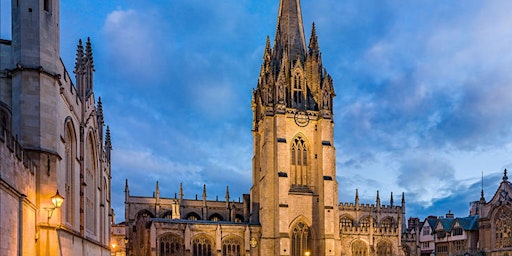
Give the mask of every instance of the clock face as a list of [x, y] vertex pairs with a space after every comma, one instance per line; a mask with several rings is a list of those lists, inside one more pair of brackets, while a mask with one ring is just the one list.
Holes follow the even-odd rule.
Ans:
[[304, 127], [308, 125], [309, 123], [309, 117], [306, 111], [300, 110], [299, 110], [295, 113], [294, 117], [295, 123], [300, 127]]

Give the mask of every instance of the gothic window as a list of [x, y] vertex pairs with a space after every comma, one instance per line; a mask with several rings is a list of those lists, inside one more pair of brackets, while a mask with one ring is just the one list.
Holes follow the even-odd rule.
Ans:
[[85, 186], [86, 194], [85, 192], [86, 210], [85, 214], [86, 220], [86, 230], [96, 235], [96, 210], [96, 197], [95, 188], [97, 187], [96, 180], [97, 179], [96, 175], [97, 169], [96, 165], [93, 138], [92, 133], [87, 140], [86, 153], [86, 167], [85, 178], [86, 188]]
[[391, 256], [392, 254], [392, 246], [390, 242], [388, 241], [382, 241], [378, 243], [377, 248], [377, 256]]
[[363, 218], [362, 218], [359, 223], [360, 227], [368, 228], [370, 227], [374, 227], [375, 223], [375, 219], [371, 218], [373, 217], [367, 216]]
[[383, 229], [388, 230], [391, 228], [394, 228], [395, 226], [395, 224], [393, 218], [389, 217], [388, 218], [384, 218], [381, 222], [381, 228], [385, 228]]
[[74, 168], [74, 163], [76, 156], [76, 151], [75, 153], [76, 145], [76, 140], [74, 131], [72, 123], [70, 121], [66, 123], [65, 128], [64, 140], [65, 146], [65, 157], [64, 161], [65, 165], [64, 171], [65, 171], [65, 196], [66, 201], [65, 208], [65, 222], [73, 226], [74, 222], [73, 213], [74, 215], [75, 196], [75, 192], [74, 179], [75, 175]]
[[292, 185], [297, 186], [307, 186], [308, 176], [308, 152], [305, 140], [301, 136], [297, 136], [293, 141], [291, 149], [291, 161]]
[[340, 230], [344, 230], [351, 229], [353, 226], [353, 220], [347, 216], [344, 216], [340, 218]]
[[235, 222], [240, 223], [244, 221], [244, 217], [242, 215], [236, 214], [235, 218]]
[[0, 109], [0, 132], [3, 132], [4, 130], [7, 132], [11, 131], [10, 130], [10, 116], [6, 110]]
[[299, 222], [292, 230], [292, 249], [291, 256], [304, 256], [306, 251], [310, 251], [312, 247], [311, 241], [312, 241], [309, 227], [304, 223], [303, 222]]
[[165, 212], [163, 215], [162, 213], [162, 218], [167, 219], [172, 219], [172, 212], [170, 211]]
[[201, 237], [197, 237], [192, 240], [192, 246], [193, 256], [212, 256], [212, 250], [213, 246], [211, 241], [206, 237], [204, 236], [199, 236]]
[[188, 214], [187, 215], [186, 219], [189, 220], [199, 220], [201, 219], [199, 215], [193, 212], [192, 212]]
[[159, 239], [159, 250], [161, 252], [157, 255], [164, 256], [179, 256], [184, 255], [185, 251], [185, 247], [182, 238], [176, 235], [172, 234], [166, 234]]
[[225, 256], [241, 256], [243, 251], [242, 247], [242, 243], [241, 239], [234, 237], [230, 237], [226, 239], [223, 239], [222, 244], [222, 255]]
[[367, 244], [360, 240], [357, 241], [355, 241], [352, 245], [352, 255], [355, 256], [367, 256], [368, 254], [368, 249]]
[[217, 214], [214, 214], [210, 216], [209, 220], [211, 221], [215, 221], [215, 222], [219, 221], [223, 221], [223, 217], [221, 215]]
[[293, 106], [291, 106], [296, 108], [305, 107], [305, 87], [303, 83], [304, 79], [302, 77], [301, 73], [298, 71], [296, 71], [292, 79], [292, 96]]
[[494, 218], [495, 230], [496, 237], [495, 238], [495, 248], [501, 248], [512, 247], [512, 213], [510, 209], [506, 207], [503, 207], [499, 209]]

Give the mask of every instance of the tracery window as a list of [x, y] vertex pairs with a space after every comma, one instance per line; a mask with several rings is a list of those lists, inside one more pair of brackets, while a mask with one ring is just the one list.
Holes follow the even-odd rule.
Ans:
[[291, 157], [292, 179], [292, 185], [297, 186], [307, 186], [308, 172], [308, 151], [305, 140], [301, 136], [297, 136], [293, 141], [291, 149]]
[[222, 255], [225, 256], [240, 256], [243, 250], [242, 249], [242, 244], [241, 239], [240, 239], [233, 237], [229, 237], [231, 238], [224, 239], [222, 242]]
[[352, 255], [355, 256], [367, 256], [368, 254], [368, 248], [365, 242], [358, 240], [359, 241], [355, 241], [352, 245]]
[[512, 247], [512, 214], [511, 210], [507, 207], [503, 207], [499, 209], [494, 218], [495, 230], [496, 237], [495, 242], [495, 248], [501, 248]]
[[293, 106], [291, 107], [297, 107], [295, 108], [301, 107], [305, 107], [305, 95], [304, 90], [305, 86], [303, 83], [303, 81], [301, 73], [297, 71], [293, 76], [292, 81], [292, 96]]
[[346, 216], [344, 216], [340, 218], [340, 229], [344, 229], [351, 228], [353, 225], [353, 220]]
[[201, 219], [199, 215], [193, 212], [192, 212], [188, 214], [186, 218], [188, 220], [199, 220]]
[[359, 223], [360, 227], [368, 228], [372, 226], [375, 226], [375, 219], [374, 219], [370, 216], [366, 216], [366, 217], [361, 218]]
[[221, 215], [217, 214], [214, 214], [210, 216], [209, 220], [212, 221], [216, 222], [221, 221], [223, 221], [223, 219]]
[[167, 234], [165, 235], [159, 239], [159, 242], [160, 256], [179, 256], [184, 255], [185, 251], [184, 243], [182, 238], [176, 235], [172, 234]]
[[291, 256], [304, 256], [306, 251], [310, 251], [312, 247], [311, 242], [312, 241], [309, 227], [304, 223], [303, 222], [299, 222], [292, 230], [292, 247]]
[[87, 140], [86, 153], [86, 164], [85, 181], [86, 185], [85, 189], [86, 191], [85, 195], [86, 205], [86, 214], [85, 212], [86, 220], [86, 230], [96, 235], [97, 229], [95, 224], [97, 216], [96, 210], [96, 196], [95, 189], [97, 186], [96, 181], [97, 177], [97, 170], [93, 139], [92, 139], [94, 135], [90, 134]]
[[381, 229], [382, 227], [385, 231], [389, 231], [393, 228], [395, 228], [395, 223], [393, 218], [391, 217], [387, 217], [389, 218], [383, 218], [385, 219], [381, 220]]
[[204, 236], [199, 236], [201, 237], [197, 237], [192, 240], [192, 244], [193, 256], [212, 256], [212, 247], [213, 249], [212, 243], [208, 238]]
[[75, 149], [76, 147], [76, 140], [74, 136], [73, 126], [71, 122], [67, 122], [65, 128], [65, 133], [64, 137], [65, 141], [65, 178], [65, 197], [66, 201], [65, 208], [65, 221], [73, 226], [74, 222], [73, 216], [74, 210], [74, 196], [75, 192], [74, 179], [74, 160], [76, 157]]
[[388, 241], [382, 241], [378, 243], [377, 248], [377, 256], [391, 256], [392, 248], [391, 243]]

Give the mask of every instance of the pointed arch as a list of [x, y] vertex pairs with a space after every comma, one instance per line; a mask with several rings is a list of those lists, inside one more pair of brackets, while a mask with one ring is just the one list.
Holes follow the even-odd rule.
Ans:
[[215, 247], [214, 239], [209, 236], [205, 234], [199, 234], [195, 236], [191, 239], [192, 256], [210, 256], [214, 255], [214, 251]]
[[228, 235], [223, 238], [222, 239], [222, 255], [225, 256], [237, 256], [241, 255], [244, 251], [243, 243], [244, 245], [244, 243], [242, 238], [238, 236], [234, 235]]
[[64, 163], [65, 165], [64, 169], [65, 185], [64, 197], [66, 200], [64, 218], [65, 222], [72, 227], [74, 227], [75, 223], [74, 209], [77, 201], [75, 198], [77, 194], [77, 188], [76, 183], [75, 160], [77, 156], [77, 139], [75, 130], [73, 122], [71, 117], [67, 117], [64, 124]]
[[306, 251], [310, 251], [314, 248], [313, 244], [313, 240], [312, 221], [302, 215], [298, 215], [289, 225], [290, 230], [291, 246], [291, 256], [302, 256]]
[[96, 223], [98, 214], [96, 209], [98, 204], [97, 200], [96, 191], [98, 179], [98, 169], [96, 145], [95, 141], [95, 137], [93, 132], [89, 132], [86, 139], [85, 156], [85, 176], [84, 178], [86, 186], [85, 189], [85, 217], [86, 215], [85, 224], [86, 230], [93, 234], [97, 235], [97, 227]]
[[347, 231], [351, 230], [354, 225], [354, 219], [350, 216], [346, 214], [345, 214], [340, 217], [339, 226], [340, 224], [340, 230], [343, 231]]
[[385, 239], [381, 239], [377, 244], [377, 256], [391, 256], [393, 253], [392, 248], [392, 244], [389, 240]]
[[351, 251], [353, 256], [367, 256], [369, 255], [368, 250], [368, 245], [364, 240], [358, 239], [356, 240], [354, 240], [351, 245]]
[[185, 254], [185, 247], [183, 238], [179, 235], [170, 232], [164, 234], [158, 238], [158, 249], [160, 253], [157, 255], [164, 256], [180, 256]]
[[291, 183], [292, 187], [304, 187], [308, 186], [310, 177], [309, 172], [309, 162], [310, 164], [309, 156], [310, 148], [306, 138], [303, 134], [299, 133], [292, 140], [290, 151], [291, 161], [291, 171], [290, 169], [291, 177]]
[[306, 98], [307, 92], [306, 87], [307, 89], [304, 73], [301, 67], [299, 66], [294, 69], [292, 73], [291, 82], [291, 95], [292, 107], [302, 109], [306, 107]]
[[364, 215], [366, 216], [361, 217], [359, 221], [359, 226], [363, 228], [367, 228], [374, 227], [376, 226], [376, 222], [375, 218], [369, 215]]

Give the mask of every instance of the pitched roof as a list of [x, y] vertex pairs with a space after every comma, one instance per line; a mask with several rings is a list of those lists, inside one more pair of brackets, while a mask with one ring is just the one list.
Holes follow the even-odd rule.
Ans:
[[457, 218], [458, 221], [460, 225], [464, 230], [469, 231], [477, 231], [478, 229], [478, 215], [474, 215], [476, 216], [472, 216], [461, 218]]
[[439, 221], [437, 222], [441, 223], [442, 226], [444, 230], [448, 232], [450, 231], [453, 224], [455, 220], [456, 219], [450, 218], [442, 218], [437, 220]]

